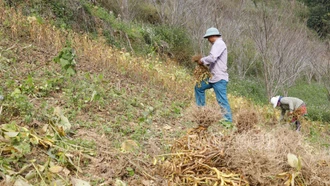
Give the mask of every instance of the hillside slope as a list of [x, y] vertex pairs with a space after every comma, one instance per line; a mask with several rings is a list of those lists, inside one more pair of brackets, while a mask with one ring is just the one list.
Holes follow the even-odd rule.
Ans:
[[[222, 171], [221, 175], [255, 184], [281, 184], [298, 171], [287, 164], [286, 155], [291, 152], [302, 157], [304, 161], [302, 172], [307, 184], [320, 185], [330, 178], [325, 173], [329, 172], [330, 158], [326, 151], [329, 147], [328, 129], [319, 123], [306, 121], [301, 135], [291, 131], [289, 127], [278, 124], [275, 116], [279, 113], [267, 106], [259, 107], [243, 98], [229, 96], [231, 103], [237, 130], [231, 126], [212, 125], [205, 136], [191, 133], [197, 125], [191, 115], [200, 116], [192, 107], [194, 81], [188, 71], [171, 60], [164, 61], [153, 55], [139, 56], [109, 46], [103, 37], [94, 38], [88, 35], [54, 27], [47, 22], [39, 22], [36, 17], [27, 17], [15, 10], [0, 5], [0, 93], [5, 98], [0, 102], [1, 146], [1, 180], [3, 185], [18, 183], [37, 185], [78, 185], [85, 181], [92, 185], [170, 185], [205, 181], [190, 173], [195, 169], [205, 171], [210, 177], [209, 181], [213, 181], [218, 169]], [[211, 91], [208, 96], [211, 107], [218, 108]], [[283, 179], [275, 179], [276, 175], [282, 173]], [[203, 162], [208, 164], [202, 168], [198, 162]], [[189, 162], [196, 158], [203, 158], [198, 161]]]
[[[181, 117], [182, 110], [190, 101], [191, 97], [187, 90], [191, 88], [182, 86], [187, 82], [191, 81], [184, 69], [178, 68], [174, 62], [163, 63], [153, 56], [139, 57], [132, 57], [126, 51], [118, 51], [107, 45], [105, 40], [92, 40], [88, 36], [54, 29], [51, 25], [38, 23], [33, 17], [25, 17], [13, 10], [1, 8], [1, 22], [7, 24], [1, 24], [0, 34], [2, 38], [0, 42], [1, 66], [1, 94], [5, 98], [1, 103], [1, 111], [0, 120], [2, 128], [2, 172], [13, 177], [17, 175], [25, 175], [31, 172], [37, 173], [33, 165], [46, 167], [40, 178], [37, 174], [31, 178], [28, 182], [47, 185], [55, 179], [58, 172], [47, 169], [56, 166], [67, 167], [71, 175], [75, 172], [81, 177], [95, 184], [102, 183], [106, 181], [112, 183], [114, 178], [129, 176], [125, 168], [135, 166], [126, 162], [133, 159], [137, 156], [159, 153], [163, 148], [163, 143], [172, 136], [179, 135], [183, 126], [177, 124]], [[127, 140], [132, 140], [139, 146], [139, 153], [127, 154], [121, 151], [121, 144]], [[77, 72], [70, 76], [66, 67], [61, 65], [64, 61]], [[53, 59], [58, 56], [61, 62], [56, 64]], [[63, 171], [57, 175], [68, 176]], [[14, 162], [20, 162], [17, 166], [12, 167]], [[8, 132], [19, 132], [12, 136]], [[45, 166], [45, 162], [51, 163], [49, 167]], [[17, 147], [24, 145], [24, 149]]]

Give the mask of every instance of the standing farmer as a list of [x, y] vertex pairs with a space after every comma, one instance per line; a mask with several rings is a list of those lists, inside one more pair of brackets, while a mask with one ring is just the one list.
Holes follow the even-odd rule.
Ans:
[[287, 114], [291, 116], [292, 114], [292, 118], [291, 123], [295, 122], [297, 132], [298, 131], [300, 131], [301, 125], [299, 118], [307, 114], [307, 110], [306, 105], [301, 99], [293, 97], [287, 97], [277, 96], [271, 98], [271, 103], [272, 103], [274, 108], [276, 107], [280, 107], [281, 109], [281, 114], [280, 121], [283, 120], [285, 115], [286, 111], [290, 111]]
[[198, 62], [198, 64], [208, 66], [211, 73], [211, 77], [206, 81], [201, 81], [200, 86], [196, 84], [195, 88], [195, 92], [196, 104], [199, 106], [205, 106], [205, 90], [213, 88], [219, 105], [223, 108], [225, 112], [224, 117], [227, 122], [232, 122], [232, 116], [230, 106], [227, 97], [227, 85], [228, 81], [227, 64], [227, 49], [226, 45], [222, 39], [220, 33], [217, 28], [211, 28], [207, 29], [206, 33], [204, 36], [212, 45], [211, 51], [208, 56], [201, 58]]

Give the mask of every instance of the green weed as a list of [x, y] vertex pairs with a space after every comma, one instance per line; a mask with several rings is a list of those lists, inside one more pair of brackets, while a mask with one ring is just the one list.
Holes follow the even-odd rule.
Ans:
[[76, 59], [75, 61], [76, 55], [73, 48], [70, 47], [70, 45], [64, 48], [60, 52], [57, 57], [54, 58], [55, 63], [59, 63], [61, 66], [63, 71], [70, 76], [75, 75], [76, 73], [75, 67], [76, 65]]
[[22, 91], [18, 88], [14, 89], [8, 96], [7, 94], [2, 104], [3, 110], [1, 117], [4, 122], [9, 122], [12, 117], [16, 117], [20, 116], [26, 119], [27, 122], [30, 122], [32, 117], [34, 113], [34, 108], [32, 104], [30, 102], [28, 96], [22, 93]]

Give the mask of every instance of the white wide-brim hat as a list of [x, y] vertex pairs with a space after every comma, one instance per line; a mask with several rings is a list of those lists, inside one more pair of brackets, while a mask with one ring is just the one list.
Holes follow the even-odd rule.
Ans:
[[270, 101], [273, 105], [274, 109], [276, 107], [279, 100], [280, 96], [274, 96], [276, 97], [272, 97]]
[[212, 27], [208, 29], [207, 30], [204, 36], [202, 37], [207, 38], [211, 36], [221, 36], [221, 35], [218, 29], [213, 27]]

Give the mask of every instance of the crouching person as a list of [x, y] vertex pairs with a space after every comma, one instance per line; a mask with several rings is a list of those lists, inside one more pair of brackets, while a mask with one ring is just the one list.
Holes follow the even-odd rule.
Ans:
[[272, 97], [270, 101], [273, 105], [274, 109], [276, 107], [280, 107], [281, 109], [281, 114], [280, 121], [283, 120], [285, 115], [286, 111], [288, 111], [288, 116], [292, 116], [291, 123], [295, 123], [296, 129], [298, 131], [300, 131], [301, 126], [300, 117], [303, 116], [307, 115], [307, 111], [306, 104], [301, 99], [293, 97], [289, 97], [275, 96], [277, 97]]

